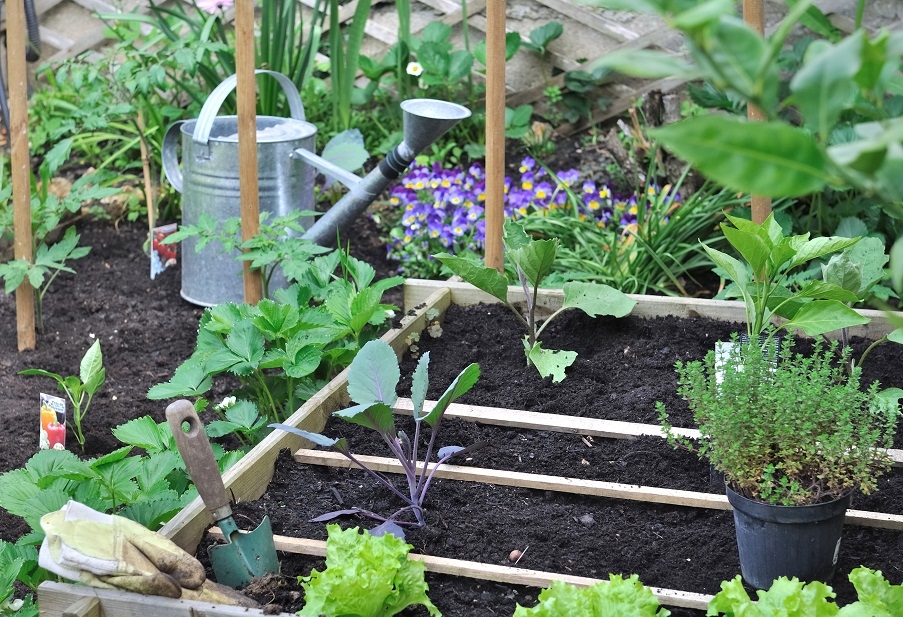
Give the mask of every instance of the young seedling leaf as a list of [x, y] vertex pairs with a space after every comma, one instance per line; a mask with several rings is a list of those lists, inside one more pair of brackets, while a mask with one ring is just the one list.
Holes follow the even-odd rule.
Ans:
[[328, 512], [311, 519], [307, 522], [323, 522], [331, 520], [343, 515], [354, 515], [358, 514], [362, 511], [356, 507], [351, 509], [346, 509]]
[[[101, 349], [99, 340], [95, 340], [82, 359], [80, 365], [80, 376], [81, 380], [86, 386], [90, 383], [95, 384], [97, 380], [97, 375], [103, 371], [103, 362]], [[92, 394], [94, 392], [89, 390]]]
[[[566, 377], [565, 369], [571, 365], [575, 360], [578, 354], [572, 351], [556, 350], [546, 350], [541, 348], [541, 344], [538, 340], [527, 352], [527, 357], [530, 363], [534, 365], [543, 378], [552, 376], [554, 383], [562, 381]], [[525, 348], [527, 343], [525, 339]]]
[[578, 308], [591, 317], [602, 315], [609, 315], [620, 318], [630, 313], [637, 302], [625, 294], [607, 285], [581, 282], [568, 282], [563, 285], [564, 297], [563, 308]]
[[437, 455], [438, 459], [442, 460], [455, 455], [465, 450], [465, 448], [461, 446], [444, 446], [438, 450]]
[[524, 246], [508, 251], [508, 257], [524, 274], [530, 283], [535, 287], [551, 272], [559, 245], [559, 239], [553, 239], [532, 241]]
[[317, 445], [324, 447], [332, 447], [342, 452], [341, 446], [345, 439], [333, 439], [320, 434], [307, 431], [289, 425], [278, 423], [272, 423], [268, 427], [289, 432], [301, 437]]
[[903, 328], [896, 328], [888, 334], [888, 340], [896, 343], [903, 344]]
[[400, 376], [400, 371], [397, 358], [393, 349], [385, 342], [377, 339], [366, 343], [357, 354], [349, 367], [347, 391], [352, 401], [364, 405], [380, 402], [390, 406], [394, 405], [397, 399], [396, 389]]
[[447, 253], [438, 253], [435, 258], [468, 283], [489, 294], [503, 302], [507, 302], [507, 280], [503, 275], [493, 268], [489, 268], [474, 264], [470, 260], [454, 256]]
[[463, 370], [461, 372], [449, 386], [437, 402], [435, 406], [423, 419], [432, 427], [434, 427], [445, 411], [448, 405], [471, 389], [478, 380], [480, 375], [480, 369], [479, 364], [472, 363]]
[[412, 377], [412, 391], [411, 396], [413, 407], [413, 415], [414, 419], [419, 421], [423, 410], [423, 404], [427, 395], [428, 381], [429, 352], [428, 351], [423, 354], [419, 360]]
[[390, 535], [402, 540], [404, 540], [406, 536], [403, 528], [392, 520], [386, 520], [368, 531], [369, 534], [374, 537], [380, 537], [386, 535]]
[[394, 417], [391, 406], [381, 403], [366, 404], [358, 405], [342, 410], [337, 411], [333, 414], [350, 422], [379, 432], [385, 435], [391, 435], [394, 431]]

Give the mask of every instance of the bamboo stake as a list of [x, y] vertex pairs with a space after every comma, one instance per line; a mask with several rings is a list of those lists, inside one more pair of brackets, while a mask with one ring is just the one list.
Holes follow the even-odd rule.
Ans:
[[[259, 234], [259, 201], [258, 164], [256, 134], [256, 86], [254, 48], [254, 0], [236, 0], [235, 5], [236, 57], [236, 84], [239, 157], [239, 182], [241, 205], [241, 219], [242, 239], [246, 241]], [[257, 304], [262, 298], [262, 282], [260, 270], [251, 270], [249, 261], [243, 261], [244, 300], [247, 304]]]
[[[743, 9], [744, 21], [764, 36], [764, 0], [743, 0]], [[759, 195], [751, 195], [752, 222], [760, 224], [768, 217], [772, 210], [772, 203], [770, 198]], [[762, 121], [767, 119], [763, 111], [753, 104], [748, 104], [748, 120], [753, 121]]]
[[505, 0], [488, 0], [486, 11], [487, 24], [486, 37], [486, 159], [485, 251], [484, 260], [486, 266], [502, 271], [503, 265], [504, 185], [505, 161], [505, 27], [506, 20]]
[[[10, 127], [7, 127], [11, 146], [11, 174], [13, 193], [14, 225], [14, 258], [33, 262], [33, 240], [32, 231], [30, 162], [28, 140], [27, 81], [25, 52], [26, 48], [26, 30], [23, 0], [10, 0], [6, 2], [7, 14], [7, 48], [8, 56]], [[35, 292], [26, 276], [16, 290], [16, 306], [18, 351], [35, 349]]]
[[145, 197], [148, 211], [148, 219], [149, 237], [151, 244], [151, 251], [153, 251], [153, 230], [155, 226], [156, 216], [154, 206], [152, 182], [150, 172], [150, 164], [146, 139], [145, 138], [145, 125], [142, 110], [138, 108], [136, 121], [139, 132], [139, 142], [144, 180]]

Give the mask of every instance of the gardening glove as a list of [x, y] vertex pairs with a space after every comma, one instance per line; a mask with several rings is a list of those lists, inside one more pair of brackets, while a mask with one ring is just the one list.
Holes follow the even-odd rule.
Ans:
[[199, 561], [184, 551], [169, 539], [144, 527], [137, 522], [118, 516], [103, 514], [75, 501], [70, 501], [60, 510], [44, 515], [39, 522], [46, 535], [39, 554], [39, 565], [56, 574], [95, 587], [120, 589], [144, 594], [243, 606], [257, 606], [252, 600], [231, 589], [207, 580], [204, 568]]

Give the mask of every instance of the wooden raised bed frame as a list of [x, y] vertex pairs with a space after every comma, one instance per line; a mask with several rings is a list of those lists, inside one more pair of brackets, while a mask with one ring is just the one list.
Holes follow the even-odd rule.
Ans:
[[[92, 616], [127, 617], [153, 606], [153, 613], [162, 617], [191, 617], [195, 615], [262, 616], [262, 611], [178, 600], [57, 583], [43, 583], [37, 592], [42, 617]], [[730, 510], [726, 496], [544, 475], [445, 465], [438, 477], [694, 507]], [[282, 448], [290, 448], [297, 460], [309, 464], [347, 467], [351, 465], [345, 458], [326, 451], [306, 449], [310, 444], [290, 433], [279, 431], [270, 434], [224, 475], [224, 481], [235, 502], [250, 501], [261, 498], [273, 476], [275, 461]], [[448, 410], [448, 416], [470, 421], [615, 438], [633, 439], [641, 435], [662, 435], [659, 426], [454, 404]], [[422, 331], [437, 313], [440, 320], [450, 304], [467, 305], [498, 302], [495, 298], [464, 283], [449, 281], [407, 280], [403, 300], [408, 313], [401, 326], [382, 337], [400, 355], [405, 352], [410, 335]], [[422, 555], [411, 555], [425, 562], [429, 571], [507, 583], [543, 587], [557, 579], [581, 585], [595, 584], [596, 579]], [[631, 315], [647, 318], [662, 316], [697, 317], [740, 322], [745, 320], [743, 303], [653, 296], [631, 296], [638, 301]], [[347, 371], [343, 371], [285, 422], [309, 431], [320, 432], [333, 412], [351, 404], [346, 391]], [[212, 519], [199, 498], [188, 505], [160, 531], [187, 551], [194, 554], [205, 533], [217, 534]], [[686, 591], [651, 588], [663, 605], [705, 610], [711, 596]], [[903, 531], [903, 516], [853, 510], [849, 510], [845, 522]], [[276, 536], [277, 550], [319, 556], [325, 555], [325, 541]], [[862, 310], [872, 320], [867, 325], [851, 329], [851, 334], [877, 340], [893, 329], [880, 311]], [[539, 312], [547, 314], [561, 306], [562, 292], [544, 289], [538, 297]], [[393, 459], [363, 456], [374, 469], [386, 472], [396, 471]], [[507, 295], [512, 302], [523, 302], [522, 288], [511, 286]], [[410, 413], [410, 400], [399, 399], [395, 411], [400, 414]], [[896, 466], [903, 464], [903, 451], [892, 451]], [[691, 437], [696, 431], [683, 428], [682, 432]]]

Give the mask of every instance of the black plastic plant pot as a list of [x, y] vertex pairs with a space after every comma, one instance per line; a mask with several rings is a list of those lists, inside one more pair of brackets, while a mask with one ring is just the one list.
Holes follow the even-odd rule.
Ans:
[[809, 506], [778, 506], [748, 499], [738, 494], [726, 486], [727, 497], [733, 509], [742, 576], [751, 585], [758, 589], [768, 589], [774, 580], [782, 576], [798, 578], [802, 581], [828, 581], [832, 578], [838, 558], [845, 513], [851, 503], [852, 493], [833, 501]]

